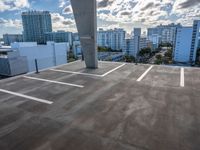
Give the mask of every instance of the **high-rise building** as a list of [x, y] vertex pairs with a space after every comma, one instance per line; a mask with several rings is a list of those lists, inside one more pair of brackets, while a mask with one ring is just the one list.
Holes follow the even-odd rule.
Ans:
[[[147, 34], [148, 38], [151, 42], [154, 42], [154, 46], [155, 46], [157, 45], [157, 46], [161, 43], [171, 43], [173, 46], [175, 43], [176, 33], [176, 29], [182, 25], [178, 24], [177, 25], [172, 23], [173, 24], [165, 25], [160, 25], [154, 28], [148, 28], [148, 32]], [[151, 40], [155, 39], [155, 38], [157, 35], [157, 39], [156, 41], [159, 43], [155, 43], [155, 41], [156, 40], [152, 41]], [[156, 48], [158, 47], [154, 47]]]
[[146, 37], [140, 37], [139, 47], [139, 51], [144, 48], [147, 48], [148, 46], [148, 41]]
[[175, 62], [188, 63], [190, 62], [190, 53], [192, 37], [192, 29], [193, 31], [192, 27], [180, 27], [182, 28], [177, 28], [176, 38], [174, 50], [173, 55], [173, 59]]
[[176, 42], [173, 54], [174, 56], [174, 61], [179, 62], [194, 64], [196, 60], [197, 49], [200, 48], [200, 20], [195, 20], [193, 24], [193, 27], [187, 27], [179, 28], [177, 29]]
[[82, 53], [82, 49], [80, 41], [73, 41], [73, 45], [72, 50], [75, 57], [81, 57]]
[[197, 49], [200, 48], [200, 20], [194, 20], [193, 27], [192, 40], [191, 44], [190, 57], [190, 62], [193, 63], [196, 61], [196, 57]]
[[23, 42], [23, 38], [22, 34], [4, 34], [3, 37], [4, 45], [5, 45], [9, 46], [11, 43], [16, 42]]
[[80, 41], [80, 37], [79, 37], [78, 33], [73, 33], [72, 37], [73, 39], [73, 41]]
[[45, 38], [44, 34], [47, 32], [52, 32], [52, 27], [51, 16], [49, 12], [47, 11], [30, 11], [26, 12], [23, 12], [22, 14], [23, 32], [23, 37], [25, 42], [37, 42], [39, 44], [44, 44], [45, 42]]
[[139, 51], [143, 48], [149, 47], [148, 46], [148, 41], [146, 37], [141, 37], [141, 28], [134, 28], [133, 32], [132, 37], [131, 39], [126, 39], [126, 45], [125, 50], [126, 54], [136, 57], [138, 56]]
[[132, 36], [141, 36], [141, 28], [134, 28], [133, 33], [134, 35]]
[[134, 40], [133, 38], [131, 39], [126, 39], [126, 46], [125, 53], [128, 55], [135, 56], [135, 52], [134, 49], [135, 51]]
[[158, 48], [160, 42], [161, 44], [161, 36], [157, 34], [153, 34], [150, 36], [148, 36], [148, 40], [151, 42], [152, 46], [152, 50], [156, 50], [156, 48]]
[[98, 31], [97, 40], [98, 46], [107, 47], [108, 47], [114, 50], [123, 50], [125, 45], [125, 37], [126, 33], [123, 29], [119, 29], [115, 28], [114, 30], [109, 30], [103, 31], [105, 30], [101, 29]]
[[131, 51], [134, 53], [132, 55], [136, 57], [137, 57], [138, 53], [140, 49], [140, 44], [141, 32], [141, 28], [134, 28], [133, 34], [134, 33], [133, 37], [134, 41], [134, 51]]
[[60, 31], [56, 31], [58, 32], [46, 32], [45, 35], [45, 39], [46, 43], [48, 41], [53, 41], [57, 43], [66, 42], [68, 42], [71, 47], [72, 45], [72, 33], [70, 32]]

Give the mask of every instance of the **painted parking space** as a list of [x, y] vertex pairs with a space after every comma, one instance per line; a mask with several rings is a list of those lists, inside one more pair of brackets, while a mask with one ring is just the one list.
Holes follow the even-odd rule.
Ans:
[[16, 92], [11, 91], [2, 89], [0, 89], [0, 92], [8, 94], [15, 96], [24, 98], [35, 101], [42, 103], [49, 104], [53, 104], [53, 102], [48, 100], [43, 99], [31, 96], [30, 96]]
[[53, 80], [51, 80], [40, 78], [33, 77], [27, 76], [23, 76], [23, 78], [30, 79], [30, 80], [34, 80], [46, 82], [57, 84], [69, 86], [82, 88], [85, 86], [81, 85], [75, 84], [64, 82], [57, 81]]
[[[199, 85], [200, 70], [193, 70], [181, 69], [181, 67], [174, 67], [143, 65], [127, 64], [119, 68], [115, 68], [123, 64], [118, 64], [111, 69], [105, 77], [97, 77], [58, 72], [54, 72], [49, 70], [42, 71], [38, 74], [31, 74], [26, 78], [22, 77], [8, 81], [0, 82], [0, 89], [2, 89], [0, 93], [0, 149], [22, 149], [26, 147], [37, 149], [61, 148], [71, 144], [73, 150], [75, 145], [79, 149], [83, 148], [82, 145], [88, 144], [88, 146], [94, 145], [93, 149], [106, 141], [113, 142], [113, 138], [118, 142], [114, 145], [121, 143], [130, 143], [121, 148], [121, 150], [129, 146], [131, 150], [136, 148], [129, 145], [136, 145], [142, 149], [156, 149], [156, 147], [152, 146], [155, 142], [160, 144], [163, 148], [174, 149], [178, 146], [182, 149], [186, 147], [192, 148], [199, 145], [199, 141], [192, 140], [188, 140], [188, 136], [195, 140], [197, 135], [199, 128], [198, 120], [200, 107], [199, 94]], [[53, 102], [51, 105], [34, 100], [32, 98], [46, 100]], [[74, 87], [64, 84], [69, 83], [85, 86], [84, 88]], [[55, 147], [48, 147], [50, 145]]]
[[5, 100], [13, 99], [13, 97], [20, 97], [24, 99], [35, 101], [43, 103], [51, 104], [57, 100], [55, 97], [56, 97], [56, 95], [64, 92], [68, 92], [72, 90], [84, 88], [84, 86], [83, 85], [66, 82], [59, 81], [53, 80], [45, 79], [45, 77], [41, 78], [37, 77], [25, 76], [23, 76], [15, 80], [11, 80], [3, 84], [0, 84], [0, 97], [3, 96], [2, 100], [5, 97], [7, 97]]
[[153, 65], [151, 65], [139, 78], [136, 80], [139, 82], [146, 76], [153, 67]]
[[84, 62], [80, 61], [77, 66], [77, 63], [74, 63], [64, 66], [51, 69], [49, 70], [54, 71], [66, 73], [73, 74], [90, 76], [103, 77], [120, 68], [124, 66], [125, 64], [126, 63], [122, 63], [116, 62], [117, 63], [111, 62], [101, 62], [100, 60], [98, 67], [98, 69], [87, 69], [85, 66]]
[[[104, 71], [108, 71], [102, 74], [98, 74], [98, 73], [99, 72], [95, 73], [95, 70], [91, 70], [89, 71], [89, 69], [85, 69], [85, 70], [81, 72], [80, 70], [80, 72], [76, 71], [72, 71], [59, 69], [50, 69], [51, 71], [58, 72], [66, 73], [70, 74], [81, 75], [95, 77], [104, 77], [108, 75], [122, 67], [126, 65], [125, 63], [121, 64], [118, 66], [114, 68], [109, 69], [111, 70], [106, 70]], [[85, 72], [90, 72], [92, 71], [92, 73], [87, 73]]]
[[180, 69], [180, 67], [176, 67], [158, 66], [149, 66], [149, 68], [142, 74], [141, 75], [137, 80], [137, 81], [143, 83], [141, 84], [146, 84], [146, 85], [154, 87], [154, 86], [163, 87], [167, 86], [170, 87], [184, 87], [184, 69]]
[[185, 86], [192, 89], [197, 92], [200, 92], [200, 69], [196, 69], [186, 68], [184, 69], [185, 79]]

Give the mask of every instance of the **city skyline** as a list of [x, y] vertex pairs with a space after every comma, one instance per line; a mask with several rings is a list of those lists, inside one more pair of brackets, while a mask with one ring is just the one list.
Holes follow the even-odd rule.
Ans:
[[[133, 27], [141, 27], [142, 29], [155, 26], [160, 24], [179, 23], [185, 26], [191, 26], [194, 19], [200, 19], [200, 10], [197, 8], [200, 7], [200, 3], [196, 0], [183, 0], [185, 1], [177, 0], [151, 0], [147, 1], [135, 0], [134, 1], [130, 0], [98, 0], [98, 28], [111, 29], [116, 28], [123, 28], [129, 33], [132, 31]], [[21, 14], [23, 11], [34, 10], [45, 10], [50, 11], [52, 18], [53, 31], [62, 30], [76, 32], [76, 28], [70, 2], [69, 0], [37, 0], [39, 1], [31, 0], [12, 0], [4, 1], [4, 0], [0, 2], [0, 26], [2, 30], [0, 32], [0, 38], [3, 34], [8, 33], [13, 34], [22, 32], [22, 25]]]

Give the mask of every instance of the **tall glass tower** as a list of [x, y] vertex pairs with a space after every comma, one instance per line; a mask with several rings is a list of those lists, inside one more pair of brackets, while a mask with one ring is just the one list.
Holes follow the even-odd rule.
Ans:
[[22, 14], [23, 32], [23, 37], [25, 42], [37, 42], [39, 44], [45, 44], [45, 38], [44, 34], [47, 32], [52, 32], [52, 27], [51, 16], [49, 12], [47, 11], [29, 11], [27, 12], [23, 12]]

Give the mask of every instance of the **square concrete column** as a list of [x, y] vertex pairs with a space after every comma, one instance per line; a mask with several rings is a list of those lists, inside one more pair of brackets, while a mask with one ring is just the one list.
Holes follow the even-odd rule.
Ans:
[[83, 51], [85, 62], [87, 68], [91, 68], [93, 69], [98, 68], [97, 49], [97, 15], [96, 0], [71, 0], [71, 3], [75, 19], [78, 31], [80, 38], [80, 40]]

